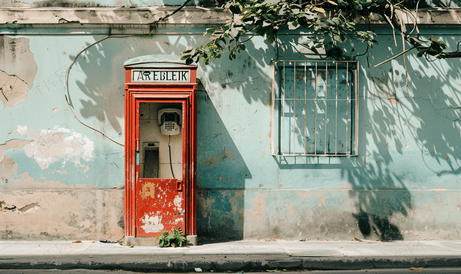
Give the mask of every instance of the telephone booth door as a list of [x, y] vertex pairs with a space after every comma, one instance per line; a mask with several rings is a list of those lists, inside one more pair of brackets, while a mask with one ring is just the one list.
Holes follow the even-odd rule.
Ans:
[[139, 145], [135, 153], [136, 173], [135, 195], [136, 203], [136, 237], [159, 237], [163, 231], [170, 231], [176, 228], [181, 228], [185, 233], [185, 202], [183, 180], [185, 173], [186, 154], [182, 153], [186, 148], [187, 125], [186, 121], [185, 101], [178, 101], [136, 100], [136, 128]]
[[196, 244], [195, 203], [195, 172], [194, 167], [196, 151], [196, 85], [195, 78], [196, 66], [188, 66], [178, 62], [172, 62], [152, 55], [135, 58], [125, 62], [126, 75], [125, 122], [126, 127], [125, 164], [126, 170], [125, 177], [125, 241], [132, 245], [150, 245], [155, 243], [153, 239], [161, 235], [163, 231], [171, 231], [175, 229], [181, 229], [192, 243]]

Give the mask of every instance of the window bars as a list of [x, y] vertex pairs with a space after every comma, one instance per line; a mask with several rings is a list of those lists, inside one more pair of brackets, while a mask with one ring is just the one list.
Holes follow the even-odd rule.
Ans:
[[359, 112], [358, 62], [352, 61], [329, 61], [325, 60], [299, 61], [285, 60], [287, 61], [277, 61], [273, 64], [271, 124], [271, 154], [275, 156], [354, 156], [358, 155], [358, 126]]

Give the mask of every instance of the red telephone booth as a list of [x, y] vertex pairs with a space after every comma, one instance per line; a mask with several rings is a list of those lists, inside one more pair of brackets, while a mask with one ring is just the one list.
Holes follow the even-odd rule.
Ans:
[[189, 66], [180, 61], [172, 60], [168, 57], [156, 55], [149, 55], [130, 59], [124, 63], [126, 80], [125, 87], [126, 92], [125, 103], [125, 243], [132, 245], [153, 245], [157, 237], [164, 231], [170, 231], [175, 228], [181, 228], [192, 244], [196, 244], [196, 213], [195, 198], [196, 176], [196, 104], [196, 66]]

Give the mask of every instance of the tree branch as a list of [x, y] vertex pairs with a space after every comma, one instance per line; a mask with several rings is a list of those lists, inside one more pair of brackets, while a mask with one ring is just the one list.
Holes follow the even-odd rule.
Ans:
[[392, 57], [374, 66], [375, 67], [377, 67], [383, 64], [396, 58], [403, 54], [404, 54], [409, 51], [415, 48], [416, 47], [413, 47], [400, 53], [399, 54]]
[[[437, 40], [433, 41], [423, 41], [417, 38], [413, 37], [408, 34], [403, 20], [403, 16], [409, 13], [405, 9], [401, 9], [390, 4], [387, 4], [378, 14], [385, 18], [388, 23], [393, 29], [395, 28], [399, 30], [402, 34], [406, 42], [413, 46], [411, 49], [416, 48], [421, 51], [424, 51], [424, 54], [433, 56], [439, 59], [457, 58], [461, 58], [461, 53], [458, 48], [457, 51], [443, 51], [444, 47], [442, 49], [434, 50], [431, 49], [432, 45], [435, 43], [441, 44]], [[374, 67], [376, 67], [399, 56], [408, 51], [404, 51], [398, 55], [379, 64]], [[428, 43], [432, 43], [429, 47]]]
[[186, 0], [183, 4], [171, 13], [170, 13], [165, 16], [161, 18], [160, 18], [152, 23], [150, 23], [150, 26], [151, 30], [149, 34], [151, 34], [156, 27], [157, 29], [157, 25], [158, 27], [159, 22], [163, 21], [172, 16], [178, 12], [190, 2], [192, 1], [190, 0]]

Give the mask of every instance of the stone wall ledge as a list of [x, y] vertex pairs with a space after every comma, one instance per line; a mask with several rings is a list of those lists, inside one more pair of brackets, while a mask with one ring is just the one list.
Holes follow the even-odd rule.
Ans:
[[[94, 8], [53, 8], [55, 7], [39, 8], [12, 7], [14, 8], [0, 8], [0, 25], [49, 24], [65, 26], [65, 24], [102, 25], [114, 25], [118, 26], [127, 25], [148, 25], [171, 13], [177, 9], [177, 7], [159, 7], [137, 8], [106, 8], [102, 7]], [[174, 15], [161, 22], [167, 25], [205, 25], [222, 24], [231, 19], [231, 13], [220, 8], [185, 7]], [[441, 8], [428, 8], [424, 9], [419, 9], [417, 14], [415, 10], [411, 11], [418, 24], [425, 25], [456, 25], [461, 24], [461, 8], [439, 9]], [[370, 18], [356, 18], [356, 23], [361, 24], [386, 24], [379, 15], [371, 15]], [[407, 16], [406, 23], [413, 24], [412, 16]]]

